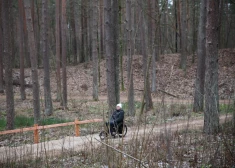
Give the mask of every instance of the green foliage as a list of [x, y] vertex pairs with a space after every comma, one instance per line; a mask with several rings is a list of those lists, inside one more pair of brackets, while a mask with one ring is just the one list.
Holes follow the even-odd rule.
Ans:
[[6, 125], [6, 119], [5, 121], [2, 117], [0, 120], [0, 131], [4, 130]]
[[212, 167], [211, 163], [210, 165], [202, 165], [202, 167], [200, 168], [211, 168]]
[[[32, 117], [20, 116], [16, 116], [14, 121], [15, 123], [15, 128], [30, 127], [34, 125], [34, 118]], [[42, 120], [42, 125], [48, 125], [62, 123], [68, 122], [70, 121], [62, 119], [54, 118], [44, 118], [46, 119]], [[0, 118], [0, 131], [1, 131], [5, 130], [6, 126], [6, 119], [2, 118], [1, 120]]]
[[29, 127], [34, 125], [34, 118], [32, 117], [20, 116], [16, 116], [15, 119], [15, 126], [16, 128], [25, 127]]
[[[125, 112], [128, 110], [128, 102], [125, 102], [121, 104], [123, 105], [122, 108]], [[141, 102], [140, 101], [136, 101], [134, 102], [135, 106], [136, 109], [140, 109], [141, 106]]]
[[221, 113], [233, 113], [235, 109], [234, 109], [233, 105], [229, 104], [220, 104], [220, 105], [219, 109], [221, 110], [219, 110], [220, 112]]
[[69, 121], [64, 119], [54, 118], [47, 118], [42, 121], [42, 125], [48, 125], [62, 123], [71, 122]]

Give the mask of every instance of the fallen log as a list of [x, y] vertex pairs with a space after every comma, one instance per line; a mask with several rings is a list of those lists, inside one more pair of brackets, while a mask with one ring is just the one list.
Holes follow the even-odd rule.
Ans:
[[163, 93], [173, 97], [178, 98], [178, 96], [172, 94], [160, 89], [157, 90]]
[[[22, 85], [20, 84], [20, 80], [18, 79], [13, 79], [12, 84], [13, 82], [13, 85], [18, 86]], [[28, 88], [32, 88], [32, 84], [26, 84], [25, 82], [24, 86]], [[3, 84], [5, 85], [5, 80], [3, 80]]]

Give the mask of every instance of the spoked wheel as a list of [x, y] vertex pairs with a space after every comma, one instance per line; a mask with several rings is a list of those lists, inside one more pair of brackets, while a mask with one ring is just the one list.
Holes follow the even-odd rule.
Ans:
[[119, 128], [118, 129], [118, 133], [119, 137], [125, 137], [125, 136], [127, 133], [127, 126], [125, 124]]
[[101, 131], [99, 135], [100, 139], [103, 140], [106, 138], [107, 138], [108, 134], [106, 131]]

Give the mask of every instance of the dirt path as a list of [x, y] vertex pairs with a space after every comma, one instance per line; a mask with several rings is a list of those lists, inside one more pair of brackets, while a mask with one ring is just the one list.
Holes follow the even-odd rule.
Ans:
[[[102, 144], [94, 139], [100, 139], [97, 133], [92, 135], [83, 136], [77, 137], [71, 137], [69, 136], [62, 139], [39, 143], [40, 144], [30, 144], [22, 146], [16, 147], [0, 147], [0, 162], [5, 162], [8, 160], [17, 160], [28, 159], [32, 157], [42, 157], [46, 155], [54, 156], [62, 154], [62, 152], [67, 151], [77, 151], [84, 150], [93, 149]], [[165, 126], [163, 125], [153, 127], [149, 126], [145, 129], [140, 129], [129, 127], [128, 132], [123, 141], [129, 141], [136, 135], [140, 136], [144, 134], [153, 133], [156, 135], [165, 130]], [[171, 130], [173, 132], [177, 130], [182, 130], [187, 128], [192, 129], [197, 129], [202, 128], [204, 120], [200, 119], [194, 120], [193, 119], [189, 121], [191, 122], [183, 121], [176, 123], [168, 123], [166, 128]], [[220, 124], [231, 119], [231, 116], [227, 116], [223, 115], [224, 116], [220, 116]], [[113, 141], [118, 143], [121, 139], [110, 139]]]

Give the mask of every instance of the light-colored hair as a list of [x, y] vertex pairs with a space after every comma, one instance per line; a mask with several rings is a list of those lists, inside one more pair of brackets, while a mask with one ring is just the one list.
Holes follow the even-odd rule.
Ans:
[[121, 108], [122, 108], [122, 104], [120, 103], [116, 105], [117, 108], [117, 106]]

